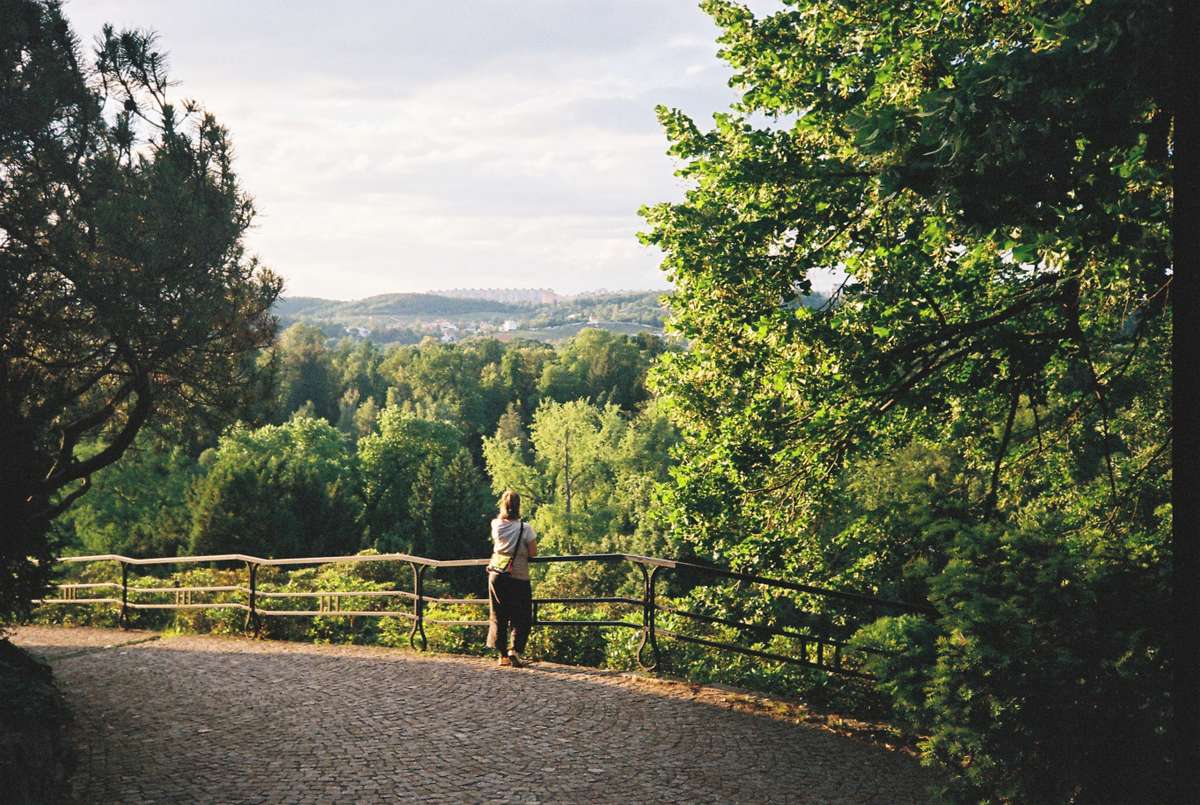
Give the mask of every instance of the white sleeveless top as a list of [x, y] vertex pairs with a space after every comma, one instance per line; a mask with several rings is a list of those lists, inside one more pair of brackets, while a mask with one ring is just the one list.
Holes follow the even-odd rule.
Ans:
[[[511, 555], [516, 547], [518, 536], [521, 530], [522, 521], [496, 518], [491, 522], [493, 548], [493, 552]], [[520, 549], [515, 556], [512, 564], [511, 577], [522, 580], [529, 580], [529, 547], [531, 543], [536, 544], [537, 537], [530, 523], [524, 523], [524, 529]]]

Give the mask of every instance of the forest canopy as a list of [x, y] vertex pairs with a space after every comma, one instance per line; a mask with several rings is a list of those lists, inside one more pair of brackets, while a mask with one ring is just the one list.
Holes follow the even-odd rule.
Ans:
[[[657, 484], [665, 480], [673, 429], [646, 399], [645, 376], [653, 360], [668, 347], [662, 341], [588, 330], [556, 349], [536, 342], [472, 341], [459, 345], [428, 338], [418, 345], [384, 348], [348, 337], [332, 342], [305, 325], [293, 325], [255, 360], [264, 393], [233, 427], [204, 431], [164, 428], [142, 433], [121, 461], [96, 473], [93, 488], [60, 517], [56, 533], [69, 550], [146, 556], [242, 552], [275, 557], [352, 553], [364, 549], [410, 553], [437, 558], [473, 558], [486, 549], [487, 521], [494, 513], [496, 496], [509, 485], [526, 493], [527, 509], [550, 546], [615, 544], [627, 538], [663, 539], [643, 517]], [[563, 447], [576, 453], [574, 471], [562, 466]], [[559, 514], [573, 492], [576, 508], [570, 520]]]

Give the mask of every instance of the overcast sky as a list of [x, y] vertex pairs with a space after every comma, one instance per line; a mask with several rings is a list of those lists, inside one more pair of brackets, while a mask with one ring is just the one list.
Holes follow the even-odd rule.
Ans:
[[[466, 287], [547, 287], [566, 293], [598, 289], [666, 288], [658, 252], [637, 243], [639, 205], [680, 198], [683, 191], [652, 110], [657, 103], [684, 109], [704, 126], [733, 99], [728, 66], [715, 57], [717, 29], [692, 0], [472, 0], [468, 2], [305, 2], [274, 0], [69, 0], [64, 7], [87, 49], [104, 23], [158, 30], [179, 96], [198, 100], [230, 129], [243, 185], [255, 198], [259, 214], [248, 241], [252, 251], [286, 279], [285, 294], [347, 299], [382, 293]], [[773, 0], [758, 0], [751, 7], [771, 9]]]

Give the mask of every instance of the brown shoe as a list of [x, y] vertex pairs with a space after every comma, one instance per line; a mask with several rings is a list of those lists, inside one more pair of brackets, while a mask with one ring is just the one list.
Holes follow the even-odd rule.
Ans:
[[498, 665], [501, 667], [511, 667], [513, 664], [511, 660], [508, 656], [502, 656], [499, 658]]
[[508, 659], [513, 667], [524, 667], [525, 663], [517, 652], [510, 652], [508, 655]]

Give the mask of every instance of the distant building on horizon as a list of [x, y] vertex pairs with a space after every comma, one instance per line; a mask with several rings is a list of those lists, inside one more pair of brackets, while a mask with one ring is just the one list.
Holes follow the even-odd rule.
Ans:
[[493, 289], [455, 289], [429, 292], [433, 295], [459, 299], [476, 299], [511, 304], [555, 304], [565, 299], [550, 288], [531, 289], [491, 288]]

